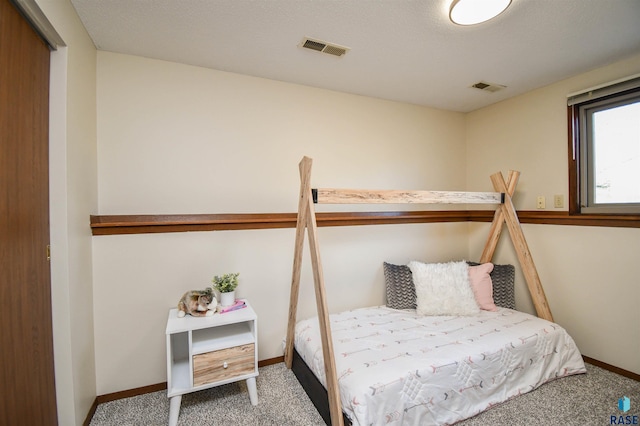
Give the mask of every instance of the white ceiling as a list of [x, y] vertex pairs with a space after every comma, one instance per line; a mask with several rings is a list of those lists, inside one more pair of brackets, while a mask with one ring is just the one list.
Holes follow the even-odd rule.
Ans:
[[[640, 0], [514, 0], [505, 12], [489, 22], [469, 27], [454, 25], [448, 19], [448, 9], [452, 0], [71, 0], [98, 49], [159, 59], [362, 95], [457, 111], [467, 112], [563, 79], [640, 53]], [[298, 47], [305, 36], [349, 47], [350, 51], [341, 58]], [[489, 93], [468, 87], [481, 80], [508, 86], [503, 91]]]

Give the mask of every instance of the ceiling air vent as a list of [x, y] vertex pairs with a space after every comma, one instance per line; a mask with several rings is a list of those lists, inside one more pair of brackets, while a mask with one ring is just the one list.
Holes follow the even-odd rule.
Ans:
[[340, 57], [347, 53], [350, 49], [346, 47], [322, 41], [309, 38], [304, 38], [300, 45], [301, 47]]
[[505, 88], [506, 88], [506, 86], [493, 83], [489, 83], [484, 81], [482, 81], [472, 85], [471, 88], [473, 88], [481, 90], [488, 92], [496, 92]]

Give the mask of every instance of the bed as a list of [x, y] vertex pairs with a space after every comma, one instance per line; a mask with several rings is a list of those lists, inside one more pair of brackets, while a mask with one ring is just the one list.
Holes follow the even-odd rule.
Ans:
[[[555, 324], [528, 314], [504, 308], [495, 312], [483, 311], [477, 316], [420, 316], [413, 310], [399, 310], [378, 306], [349, 311], [330, 316], [342, 409], [351, 423], [361, 425], [385, 424], [392, 425], [447, 425], [475, 415], [493, 406], [557, 378], [586, 372], [585, 367], [575, 343], [563, 328]], [[301, 358], [322, 384], [326, 386], [320, 334], [317, 317], [297, 322], [295, 337], [295, 348]]]
[[[421, 191], [312, 189], [310, 183], [311, 159], [304, 157], [299, 166], [301, 180], [287, 334], [285, 341], [285, 363], [298, 377], [327, 423], [338, 426], [347, 423], [364, 425], [393, 424], [448, 425], [472, 416], [552, 380], [586, 371], [580, 354], [573, 340], [563, 328], [555, 323], [511, 199], [519, 176], [518, 172], [511, 171], [506, 182], [500, 172], [491, 176], [495, 193]], [[314, 203], [409, 203], [498, 204], [479, 265], [461, 261], [442, 264], [411, 262], [407, 265], [385, 265], [385, 278], [387, 286], [387, 305], [371, 307], [329, 315], [318, 240]], [[477, 276], [473, 279], [471, 269], [480, 268], [488, 278], [494, 265], [490, 263], [504, 224], [506, 224], [538, 317], [516, 311], [513, 300], [508, 304], [486, 299], [491, 280]], [[305, 230], [308, 234], [318, 316], [298, 322], [296, 318]], [[392, 269], [403, 289], [391, 294], [388, 275]], [[413, 275], [407, 278], [406, 267]]]
[[[417, 296], [409, 266], [384, 263], [384, 274], [388, 306], [367, 307], [331, 315], [330, 320], [342, 408], [346, 423], [361, 425], [393, 424], [447, 425], [468, 418], [518, 395], [528, 392], [551, 380], [586, 372], [583, 360], [571, 336], [558, 324], [515, 310], [514, 265], [482, 265], [467, 263], [473, 272], [473, 288], [484, 278], [490, 279], [491, 297], [479, 304], [481, 308], [475, 315], [422, 315], [416, 310]], [[318, 319], [314, 317], [297, 322], [295, 330], [296, 361], [294, 371], [313, 399], [327, 387]], [[326, 402], [316, 401], [321, 412], [326, 409]]]

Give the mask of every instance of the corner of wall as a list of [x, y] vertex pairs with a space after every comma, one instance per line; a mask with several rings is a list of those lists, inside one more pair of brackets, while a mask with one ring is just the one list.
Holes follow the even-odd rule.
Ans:
[[71, 426], [82, 425], [96, 398], [95, 353], [93, 322], [92, 239], [89, 224], [89, 215], [97, 211], [96, 49], [69, 0], [58, 2], [39, 2], [39, 7], [67, 45], [51, 53], [50, 121], [50, 204], [52, 260], [51, 267], [54, 349], [58, 424]]

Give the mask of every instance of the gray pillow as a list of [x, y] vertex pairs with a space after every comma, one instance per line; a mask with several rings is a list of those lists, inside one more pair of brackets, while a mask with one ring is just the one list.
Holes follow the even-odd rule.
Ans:
[[[515, 309], [515, 291], [514, 287], [515, 267], [509, 264], [501, 265], [494, 264], [494, 268], [490, 275], [492, 281], [494, 302], [497, 306], [516, 310]], [[470, 266], [479, 265], [479, 263], [473, 262], [468, 262]]]
[[413, 282], [411, 270], [407, 265], [397, 265], [384, 262], [383, 264], [387, 301], [387, 307], [395, 309], [416, 309], [416, 293], [415, 286]]

